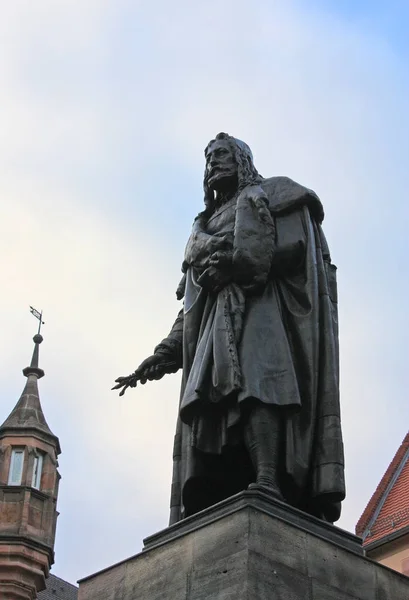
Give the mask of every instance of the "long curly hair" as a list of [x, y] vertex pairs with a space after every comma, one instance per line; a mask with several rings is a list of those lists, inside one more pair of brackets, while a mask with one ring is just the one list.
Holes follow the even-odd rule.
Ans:
[[[217, 140], [225, 140], [229, 146], [232, 152], [238, 168], [238, 194], [245, 186], [260, 183], [263, 179], [254, 166], [252, 153], [248, 145], [244, 142], [225, 133], [221, 132], [216, 135], [215, 139], [210, 141], [205, 150], [205, 154], [210, 145]], [[198, 216], [210, 217], [215, 208], [215, 194], [208, 184], [207, 173], [205, 169], [203, 184], [204, 192], [204, 198], [205, 210]]]

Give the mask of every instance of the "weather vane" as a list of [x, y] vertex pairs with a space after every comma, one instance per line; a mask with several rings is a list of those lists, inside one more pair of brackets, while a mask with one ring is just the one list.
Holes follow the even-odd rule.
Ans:
[[35, 309], [34, 307], [30, 306], [30, 311], [39, 321], [38, 332], [36, 333], [40, 334], [41, 329], [41, 325], [46, 323], [42, 320], [42, 317], [43, 311], [40, 312]]

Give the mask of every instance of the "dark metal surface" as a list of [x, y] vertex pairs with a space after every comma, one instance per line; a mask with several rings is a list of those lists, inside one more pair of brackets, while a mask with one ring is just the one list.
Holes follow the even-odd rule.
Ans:
[[321, 226], [324, 215], [322, 204], [314, 192], [285, 177], [262, 178], [255, 168], [251, 151], [245, 143], [226, 134], [218, 134], [205, 149], [204, 210], [195, 219], [182, 264], [183, 277], [177, 289], [177, 298], [184, 298], [184, 304], [169, 334], [130, 377], [116, 379], [122, 394], [129, 388], [183, 368], [182, 391], [175, 439], [170, 524], [186, 518], [251, 486], [321, 519], [332, 523], [339, 518], [341, 502], [345, 496], [343, 448], [340, 420], [338, 358], [338, 327], [336, 273]]

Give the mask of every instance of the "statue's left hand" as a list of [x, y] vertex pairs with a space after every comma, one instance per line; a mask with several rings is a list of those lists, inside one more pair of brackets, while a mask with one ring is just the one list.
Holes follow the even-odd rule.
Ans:
[[231, 251], [215, 251], [210, 257], [208, 262], [210, 266], [216, 267], [220, 269], [231, 269], [232, 265], [233, 256]]
[[214, 266], [210, 266], [200, 276], [198, 279], [198, 284], [209, 292], [217, 293], [229, 284], [231, 280], [231, 276], [228, 274], [223, 272], [219, 269]]

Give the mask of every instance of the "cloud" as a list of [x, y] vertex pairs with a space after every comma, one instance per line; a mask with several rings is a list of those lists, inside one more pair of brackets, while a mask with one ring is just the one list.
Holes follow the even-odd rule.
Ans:
[[202, 202], [203, 147], [221, 129], [244, 139], [252, 146], [258, 168], [264, 175], [285, 174], [318, 191], [326, 209], [325, 229], [339, 274], [341, 331], [342, 400], [349, 493], [340, 525], [352, 529], [406, 431], [409, 413], [404, 391], [408, 385], [404, 361], [407, 282], [405, 266], [407, 207], [403, 192], [408, 184], [404, 156], [408, 149], [407, 85], [401, 59], [381, 35], [348, 20], [298, 2], [260, 3], [253, 9], [245, 2], [167, 3], [43, 2], [18, 2], [3, 8], [0, 74], [2, 106], [0, 156], [4, 169], [0, 190], [3, 218], [1, 223], [3, 344], [1, 349], [2, 413], [7, 416], [23, 387], [20, 371], [27, 363], [31, 349], [28, 335], [35, 327], [27, 305], [45, 309], [44, 341], [40, 361], [48, 376], [39, 382], [44, 411], [63, 448], [55, 572], [73, 581], [140, 550], [142, 537], [166, 526], [173, 438], [178, 399], [179, 375], [134, 390], [121, 399], [109, 390], [114, 378], [134, 369], [167, 333], [179, 308], [174, 295], [188, 229]]

